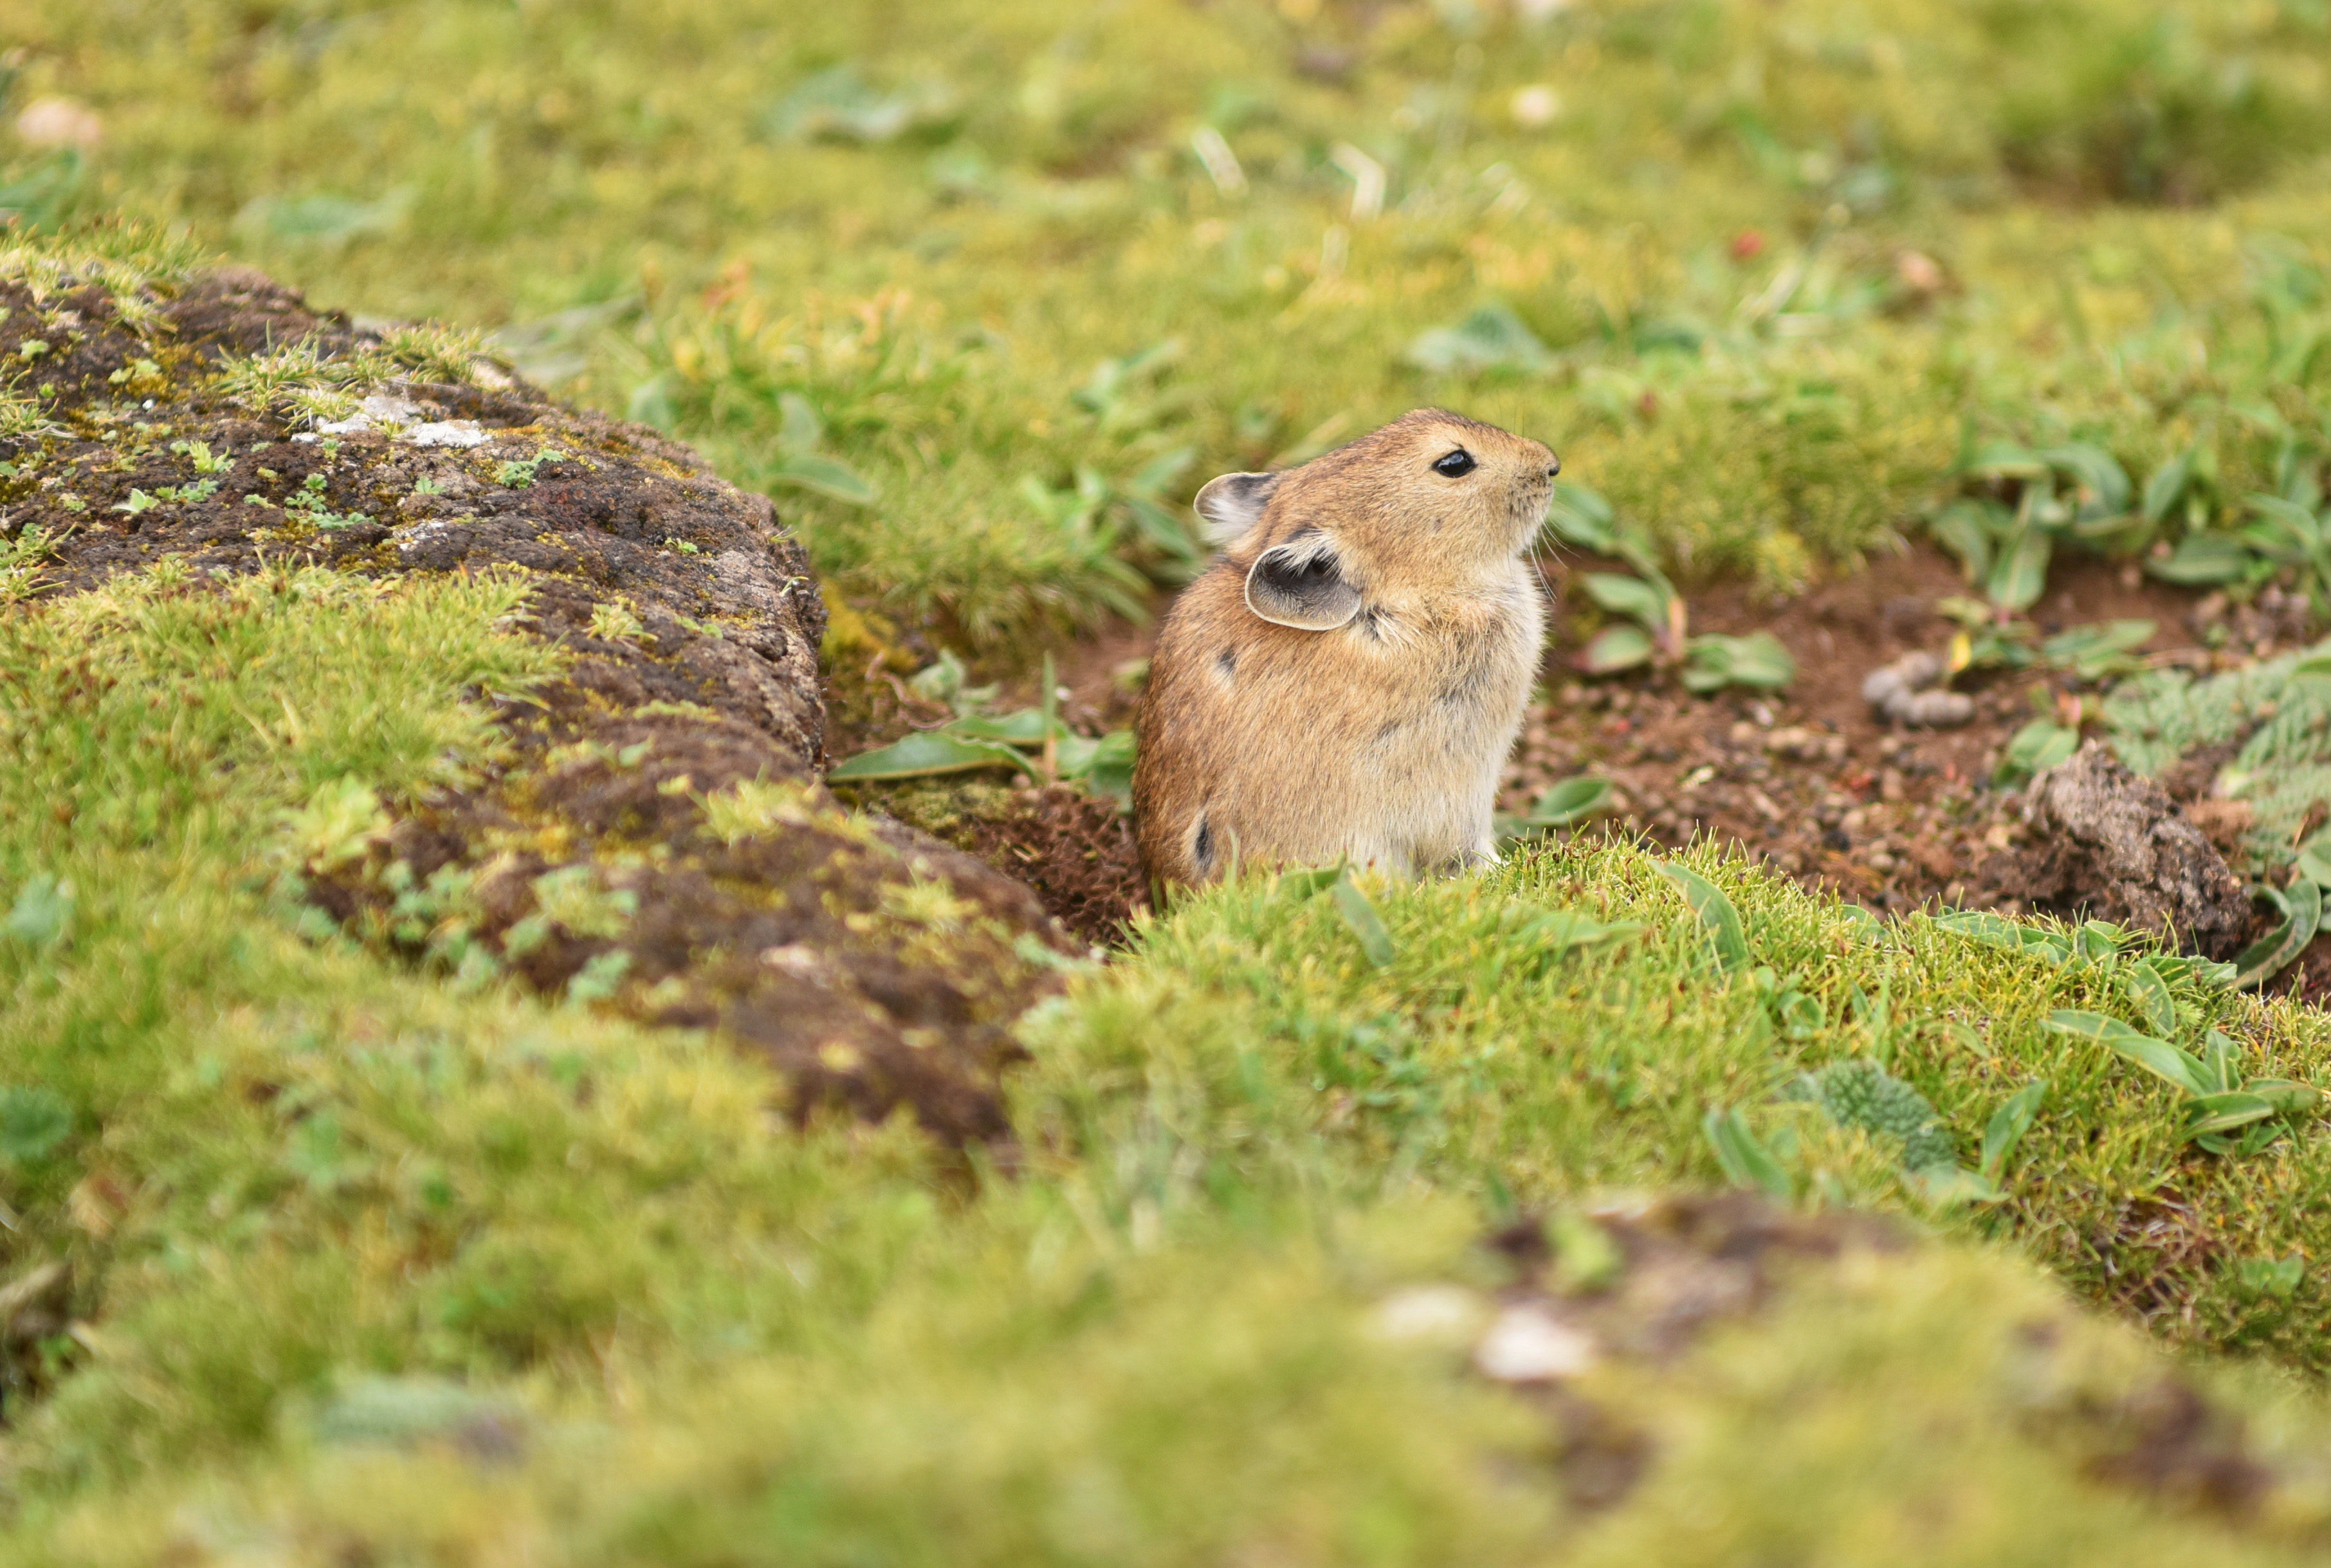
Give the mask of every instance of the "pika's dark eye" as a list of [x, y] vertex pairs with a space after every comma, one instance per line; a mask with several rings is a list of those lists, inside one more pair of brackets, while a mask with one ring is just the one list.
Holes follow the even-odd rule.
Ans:
[[1435, 471], [1444, 476], [1452, 478], [1460, 477], [1472, 470], [1477, 466], [1474, 458], [1461, 447], [1441, 457], [1432, 465]]

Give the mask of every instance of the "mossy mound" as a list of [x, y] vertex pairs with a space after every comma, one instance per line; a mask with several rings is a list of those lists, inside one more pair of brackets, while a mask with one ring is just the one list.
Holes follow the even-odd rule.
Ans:
[[190, 586], [268, 569], [330, 568], [376, 580], [413, 575], [519, 573], [526, 585], [518, 623], [560, 651], [559, 674], [498, 702], [502, 746], [492, 765], [407, 799], [384, 802], [358, 780], [320, 784], [295, 825], [298, 879], [318, 911], [313, 935], [342, 931], [474, 984], [508, 971], [538, 991], [666, 1024], [716, 1029], [778, 1068], [796, 1117], [832, 1102], [878, 1120], [902, 1105], [950, 1141], [1007, 1137], [996, 1079], [1015, 1051], [1002, 1027], [1055, 984], [1052, 961], [1077, 950], [1023, 886], [899, 824], [852, 816], [823, 792], [822, 606], [809, 561], [764, 499], [728, 487], [688, 451], [644, 428], [563, 408], [442, 328], [359, 328], [255, 273], [20, 246], [0, 277], [0, 352], [32, 367], [37, 390], [10, 404], [5, 484], [21, 599], [46, 601], [137, 571]]

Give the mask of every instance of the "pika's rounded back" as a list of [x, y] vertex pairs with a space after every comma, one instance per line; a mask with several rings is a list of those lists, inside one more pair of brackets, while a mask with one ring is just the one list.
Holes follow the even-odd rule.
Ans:
[[1518, 730], [1543, 637], [1543, 608], [1527, 553], [1544, 520], [1558, 461], [1542, 443], [1442, 410], [1421, 410], [1295, 470], [1223, 475], [1202, 489], [1194, 504], [1223, 553], [1180, 597], [1162, 625], [1138, 723], [1135, 799], [1137, 835], [1148, 871], [1162, 881], [1201, 884], [1242, 862], [1323, 863], [1346, 859], [1403, 872], [1495, 858], [1490, 820], [1498, 774]]

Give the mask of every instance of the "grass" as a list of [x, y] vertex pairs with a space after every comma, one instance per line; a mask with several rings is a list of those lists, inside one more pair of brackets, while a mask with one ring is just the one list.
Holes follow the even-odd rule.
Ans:
[[[1291, 456], [1434, 400], [1547, 437], [1692, 579], [1745, 572], [1784, 592], [1917, 527], [1974, 440], [2098, 440], [2141, 478], [2197, 442], [2217, 464], [2221, 513], [2269, 482], [2281, 442], [2324, 446], [2325, 158], [2331, 27], [2310, 4], [1927, 7], [1658, 0], [1612, 6], [1397, 5], [1373, 20], [1337, 4], [918, 5], [906, 28], [882, 6], [801, 12], [728, 0], [676, 15], [631, 3], [541, 13], [418, 0], [384, 11], [117, 3], [34, 7], [15, 95], [75, 94], [104, 117], [103, 147], [71, 166], [17, 149], [33, 214], [113, 205], [176, 221], [336, 302], [506, 326], [514, 351], [584, 397], [674, 425], [745, 481], [770, 486], [853, 600], [974, 646], [1126, 610], [1175, 563], [1125, 519], [1043, 505], [1085, 470], [1115, 483], [1186, 447], [1173, 501], [1213, 472]], [[1455, 372], [1419, 369], [1409, 346], [1487, 304], [1508, 307], [1527, 336]], [[854, 483], [800, 483], [785, 439], [785, 395], [802, 399]], [[1094, 397], [1107, 366], [1171, 347], [1148, 382]]]
[[[1023, 1027], [1036, 1058], [1013, 1091], [1028, 1157], [1016, 1179], [954, 1183], [907, 1127], [783, 1129], [757, 1070], [702, 1036], [645, 1033], [494, 990], [465, 993], [296, 932], [270, 864], [352, 780], [392, 800], [492, 754], [475, 689], [522, 689], [547, 655], [500, 629], [517, 584], [454, 579], [372, 590], [319, 572], [187, 583], [166, 572], [0, 622], [14, 680], [0, 873], [16, 912], [0, 946], [0, 1048], [14, 1103], [37, 1088], [63, 1107], [62, 1133], [5, 1117], [10, 1266], [68, 1259], [78, 1328], [13, 1352], [10, 1557], [89, 1563], [244, 1551], [486, 1558], [523, 1537], [575, 1560], [731, 1561], [777, 1544], [803, 1561], [1178, 1561], [1262, 1550], [1296, 1562], [1533, 1561], [1556, 1541], [1593, 1560], [1710, 1562], [1822, 1543], [1845, 1562], [1914, 1539], [1928, 1562], [1996, 1562], [2011, 1539], [2050, 1562], [2208, 1550], [2238, 1561], [2296, 1561], [2323, 1505], [2298, 1490], [2268, 1526], [2238, 1532], [2092, 1490], [2080, 1448], [2030, 1411], [2118, 1408], [2159, 1371], [2132, 1330], [2071, 1311], [2060, 1286], [1973, 1239], [2010, 1234], [2075, 1288], [2111, 1300], [2141, 1285], [2164, 1332], [2312, 1372], [2324, 1359], [2317, 1281], [2280, 1297], [2239, 1284], [2239, 1259], [2315, 1250], [2324, 1158], [2311, 1132], [2241, 1162], [2179, 1149], [2173, 1107], [2117, 1059], [2037, 1027], [2055, 1006], [2127, 1012], [2117, 958], [2069, 971], [1976, 947], [1915, 920], [1888, 934], [1708, 854], [1698, 864], [1730, 889], [1754, 965], [1727, 974], [1698, 917], [1634, 850], [1548, 849], [1483, 879], [1368, 889], [1383, 943], [1372, 959], [1349, 898], [1253, 879], [1183, 908]], [[1589, 1193], [1720, 1181], [1699, 1121], [1710, 1107], [1744, 1105], [1821, 1203], [1920, 1210], [1887, 1147], [1769, 1099], [1796, 1066], [1879, 1050], [1931, 1097], [1965, 1149], [1999, 1099], [2036, 1074], [2056, 1085], [1994, 1212], [1939, 1218], [1964, 1240], [1795, 1291], [1751, 1333], [1717, 1335], [1667, 1370], [1613, 1364], [1589, 1386], [1646, 1421], [1660, 1456], [1638, 1505], [1592, 1518], [1561, 1506], [1543, 1419], [1433, 1348], [1383, 1338], [1369, 1315], [1406, 1285], [1495, 1288], [1502, 1269], [1473, 1239], [1517, 1204], [1566, 1210]], [[2256, 1065], [2318, 1075], [2330, 1031], [2312, 1013], [2190, 991], [2183, 1026], [2227, 1026]], [[2317, 1399], [2241, 1370], [2203, 1374], [2261, 1425], [2260, 1453], [2295, 1469], [2327, 1430]], [[2131, 1203], [2175, 1200], [2212, 1243], [2164, 1259], [2136, 1231], [2105, 1261], [2079, 1250]], [[1640, 922], [1631, 957], [1547, 941], [1557, 909]], [[2059, 1323], [2068, 1360], [2028, 1385], [2031, 1324]], [[1983, 1500], [1938, 1534], [1921, 1521], [1948, 1498]]]
[[[2129, 955], [2013, 955], [1916, 917], [1884, 928], [1703, 851], [1742, 921], [1735, 964], [1650, 857], [1626, 846], [1544, 848], [1487, 877], [1405, 888], [1251, 879], [1180, 907], [1023, 1025], [1019, 1169], [964, 1183], [909, 1128], [773, 1123], [763, 1074], [714, 1041], [421, 977], [309, 929], [280, 879], [293, 845], [496, 756], [480, 692], [524, 690], [547, 656], [500, 626], [521, 588], [500, 578], [371, 588], [318, 573], [214, 583], [166, 571], [0, 616], [0, 1269], [70, 1263], [68, 1329], [6, 1344], [5, 1557], [46, 1563], [210, 1558], [1176, 1562], [2303, 1561], [2324, 1530], [2326, 1144], [2314, 1120], [2241, 1158], [2186, 1145], [2176, 1097], [2099, 1044], [2044, 1027], [2059, 1009], [2145, 1019]], [[185, 224], [188, 247], [13, 246], [10, 273], [176, 277], [198, 244], [232, 251], [352, 309], [502, 328], [504, 347], [584, 398], [665, 423], [777, 498], [863, 629], [1033, 661], [1037, 632], [1137, 609], [1187, 564], [1154, 520], [1212, 472], [1293, 459], [1428, 400], [1549, 437], [1687, 580], [1745, 573], [1782, 592], [1913, 531], [1984, 441], [2096, 442], [2142, 482], [2184, 452], [2212, 476], [2174, 527], [2221, 523], [2326, 434], [2326, 20], [2313, 5], [1793, 6], [1676, 0], [1565, 8], [1221, 4], [760, 6], [114, 4], [29, 7], [10, 106], [71, 93], [105, 120], [87, 155], [9, 147], [0, 201], [38, 222], [112, 208]], [[1937, 1234], [1879, 1270], [1814, 1277], [1668, 1366], [1607, 1365], [1588, 1392], [1641, 1415], [1657, 1459], [1629, 1505], [1593, 1518], [1563, 1505], [1548, 1409], [1371, 1328], [1403, 1287], [1505, 1288], [1485, 1228], [1613, 1193], [1722, 1183], [1705, 1118], [1734, 1109], [1807, 1208], [1876, 1207]], [[2174, 1345], [2291, 1483], [2239, 1527], [2098, 1485], [2075, 1416], [2137, 1402], [2164, 1364]], [[1779, 1096], [1801, 1070], [1867, 1056], [1917, 1087], [1971, 1164], [1989, 1117], [2034, 1079], [2050, 1093], [1989, 1206], [1937, 1203], [1889, 1145]], [[2250, 1071], [2322, 1082], [2331, 1034], [2318, 1014], [2184, 986], [2170, 998], [2181, 1044], [2223, 1029]], [[290, 360], [243, 366], [252, 395], [315, 391]], [[37, 540], [0, 557], [0, 598], [39, 570]], [[458, 335], [384, 350], [460, 369]]]

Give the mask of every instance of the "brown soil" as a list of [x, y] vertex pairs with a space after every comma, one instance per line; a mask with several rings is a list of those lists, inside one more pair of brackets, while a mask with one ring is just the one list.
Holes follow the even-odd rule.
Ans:
[[[1974, 720], [1959, 728], [1909, 729], [1881, 719], [1861, 695], [1870, 672], [1912, 651], [1943, 651], [1955, 627], [1934, 608], [1940, 598], [1966, 592], [1955, 563], [1925, 546], [1870, 563], [1783, 605], [1757, 604], [1741, 589], [1718, 589], [1691, 603], [1694, 631], [1773, 632], [1798, 660], [1799, 679], [1786, 693], [1695, 697], [1650, 673], [1590, 682], [1568, 670], [1588, 629], [1564, 624], [1549, 663], [1553, 699], [1532, 714], [1508, 774], [1505, 808], [1521, 815], [1552, 783], [1583, 773], [1611, 779], [1616, 787], [1611, 818], [1585, 831], [1625, 832], [1669, 846], [1711, 835], [1736, 841], [1787, 876], [1880, 909], [1900, 911], [1932, 902], [2020, 913], [2103, 914], [2066, 885], [2023, 820], [2022, 792], [1990, 782], [2008, 737], [2042, 713], [2096, 732], [2094, 694], [2060, 673], [1991, 671], [1961, 679], [1975, 701]], [[2100, 560], [2061, 561], [2034, 616], [2044, 633], [2107, 619], [2150, 618], [2158, 629], [2142, 651], [2149, 662], [2215, 670], [2251, 661], [2305, 636], [2302, 613], [2224, 609]], [[2217, 770], [2207, 767], [2170, 782], [2172, 794], [2189, 808]], [[1558, 593], [1592, 563], [1547, 564]], [[2209, 618], [2224, 620], [2226, 633], [2214, 651], [2196, 638]]]
[[[816, 656], [825, 617], [806, 558], [763, 498], [737, 492], [654, 432], [566, 410], [492, 366], [461, 384], [403, 383], [379, 390], [404, 402], [398, 421], [473, 421], [477, 445], [422, 445], [382, 427], [309, 439], [288, 409], [230, 402], [217, 375], [224, 356], [303, 340], [344, 357], [367, 336], [254, 273], [230, 271], [148, 296], [164, 324], [146, 331], [121, 320], [98, 290], [0, 285], [0, 355], [38, 337], [54, 432], [13, 443], [5, 526], [62, 536], [50, 591], [65, 594], [173, 556], [208, 575], [316, 564], [366, 574], [520, 570], [532, 583], [528, 629], [572, 655], [564, 679], [499, 710], [510, 754], [494, 777], [395, 806], [394, 826], [364, 859], [308, 879], [305, 895], [366, 941], [467, 977], [508, 971], [542, 993], [590, 1000], [652, 1022], [712, 1029], [771, 1061], [796, 1117], [829, 1105], [875, 1119], [904, 1107], [949, 1142], [1008, 1137], [997, 1083], [1016, 1051], [1007, 1024], [1058, 981], [1044, 955], [1079, 950], [1023, 883], [899, 822], [851, 817], [819, 785], [825, 718]], [[754, 784], [759, 820], [715, 832], [707, 798]], [[188, 442], [234, 460], [204, 494]], [[167, 487], [181, 499], [128, 509]]]

